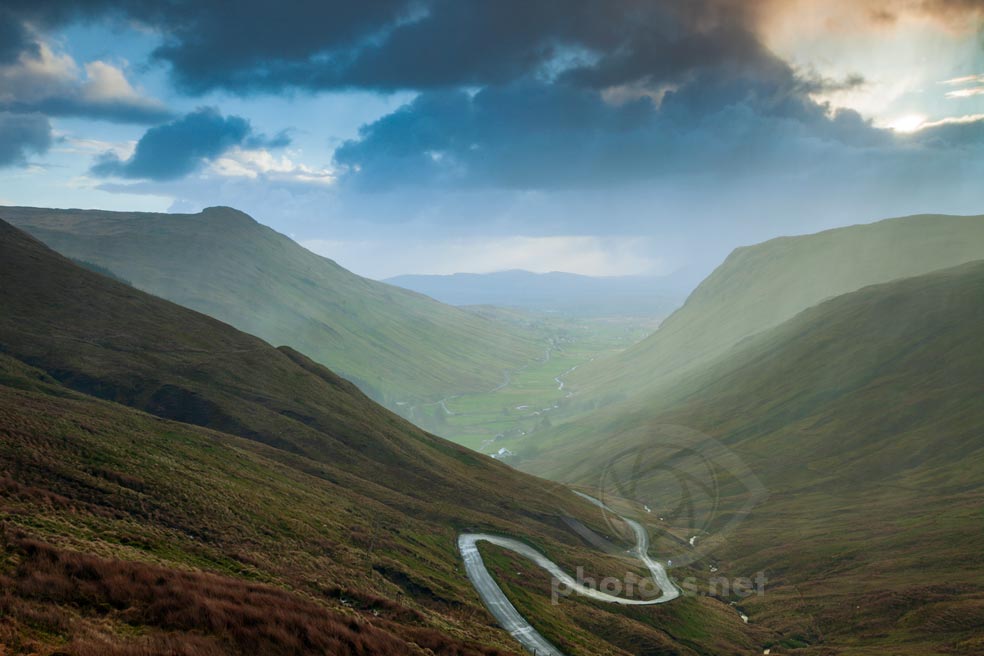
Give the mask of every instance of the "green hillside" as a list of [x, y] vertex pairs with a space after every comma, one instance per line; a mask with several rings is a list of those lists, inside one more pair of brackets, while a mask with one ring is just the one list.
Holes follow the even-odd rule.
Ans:
[[227, 207], [208, 208], [199, 214], [160, 214], [0, 207], [0, 217], [26, 230], [60, 253], [105, 268], [143, 290], [217, 318], [272, 343], [290, 345], [357, 384], [365, 393], [395, 410], [398, 402], [435, 401], [454, 393], [487, 391], [502, 382], [504, 371], [518, 368], [541, 353], [544, 345], [530, 332], [445, 305], [416, 293], [356, 276], [330, 260], [314, 254], [243, 213]]
[[919, 215], [836, 229], [810, 235], [778, 238], [757, 245], [736, 249], [691, 295], [683, 306], [667, 319], [654, 334], [618, 356], [583, 367], [568, 379], [571, 387], [578, 390], [582, 409], [627, 397], [666, 381], [694, 366], [707, 363], [747, 337], [777, 325], [821, 301], [873, 284], [916, 275], [982, 258], [984, 254], [984, 216]]
[[[578, 535], [587, 527], [628, 545], [632, 536], [613, 534], [595, 508], [562, 487], [522, 474], [486, 457], [427, 434], [369, 400], [355, 386], [291, 349], [275, 348], [228, 325], [80, 267], [0, 221], [0, 562], [0, 646], [15, 654], [395, 654], [464, 656], [516, 652], [516, 643], [492, 622], [464, 574], [454, 541], [461, 530], [486, 531], [522, 537], [571, 571], [580, 565], [590, 572], [625, 572], [626, 558], [600, 552]], [[631, 613], [574, 599], [557, 608], [550, 603], [549, 586], [535, 586], [532, 579], [509, 586], [518, 607], [569, 654], [630, 654], [641, 636], [664, 645], [664, 653], [689, 655], [756, 649], [766, 639], [763, 631], [744, 628], [725, 601], [706, 598], [685, 599], [671, 607]]]
[[[608, 407], [577, 423], [565, 425], [529, 447], [523, 469], [560, 480], [596, 486], [615, 454], [633, 453], [635, 467], [622, 484], [660, 513], [665, 502], [669, 476], [689, 470], [661, 450], [679, 425], [719, 439], [760, 481], [768, 495], [712, 552], [722, 571], [766, 571], [771, 592], [744, 602], [746, 614], [789, 638], [779, 645], [801, 645], [804, 654], [879, 654], [978, 653], [984, 645], [984, 558], [979, 545], [984, 509], [984, 348], [984, 261], [919, 276], [870, 287], [826, 301], [751, 339], [707, 367], [693, 371], [670, 390]], [[717, 480], [707, 523], [697, 526], [686, 522], [693, 512], [667, 518], [667, 527], [681, 537], [696, 535], [710, 544], [747, 499], [737, 480]]]

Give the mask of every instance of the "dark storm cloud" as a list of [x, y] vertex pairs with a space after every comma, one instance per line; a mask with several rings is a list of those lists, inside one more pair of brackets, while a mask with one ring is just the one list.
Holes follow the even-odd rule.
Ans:
[[0, 65], [15, 61], [22, 52], [37, 54], [38, 50], [37, 45], [26, 26], [11, 13], [0, 7]]
[[[221, 88], [244, 93], [287, 88], [327, 89], [344, 88], [407, 89], [504, 84], [528, 77], [564, 73], [570, 81], [600, 87], [635, 82], [660, 83], [679, 82], [693, 71], [726, 64], [740, 70], [775, 67], [775, 57], [764, 48], [758, 34], [762, 20], [785, 10], [787, 0], [497, 0], [493, 2], [457, 0], [374, 0], [368, 3], [345, 0], [286, 0], [274, 6], [259, 0], [243, 0], [232, 6], [220, 0], [7, 0], [0, 21], [0, 32], [13, 31], [10, 43], [28, 47], [20, 33], [25, 22], [44, 28], [76, 21], [115, 16], [139, 21], [158, 29], [165, 39], [154, 56], [170, 65], [177, 83], [195, 93]], [[905, 13], [928, 14], [952, 22], [982, 15], [980, 0], [857, 0], [869, 14], [887, 20]], [[0, 46], [0, 57], [10, 54], [18, 45]], [[810, 0], [802, 0], [792, 6], [809, 8]]]
[[350, 2], [346, 0], [288, 0], [275, 5], [257, 0], [246, 0], [231, 5], [220, 0], [44, 0], [5, 0], [6, 12], [0, 19], [0, 24], [27, 23], [48, 29], [76, 22], [87, 22], [103, 18], [119, 18], [137, 21], [161, 31], [165, 39], [156, 56], [172, 65], [176, 77], [191, 88], [244, 87], [253, 85], [269, 68], [308, 61], [314, 69], [324, 66], [323, 56], [340, 54], [368, 38], [381, 34], [404, 19], [418, 3], [407, 0], [374, 0], [370, 2]]
[[[8, 0], [9, 12], [38, 24], [57, 24], [100, 14], [126, 16], [161, 29], [165, 39], [155, 56], [171, 65], [176, 80], [188, 90], [200, 92], [219, 87], [239, 91], [293, 87], [314, 89], [337, 88], [414, 89], [507, 83], [533, 75], [550, 75], [554, 67], [570, 66], [571, 76], [596, 85], [647, 79], [659, 82], [677, 79], [691, 70], [728, 60], [737, 66], [755, 66], [767, 55], [752, 31], [754, 3], [725, 0], [499, 0], [495, 2], [467, 2], [460, 0], [376, 0], [369, 2], [295, 0], [278, 4], [273, 17], [269, 3], [249, 0], [237, 3], [233, 14], [228, 4], [217, 0], [161, 2], [90, 2]], [[590, 65], [568, 66], [571, 56], [584, 56]]]
[[565, 188], [629, 183], [665, 174], [729, 173], [749, 169], [787, 169], [805, 164], [817, 151], [826, 148], [881, 147], [891, 145], [891, 134], [875, 128], [853, 110], [832, 111], [812, 101], [791, 75], [739, 77], [717, 71], [663, 95], [659, 107], [647, 96], [613, 105], [592, 89], [567, 84], [530, 81], [501, 87], [488, 87], [472, 94], [461, 91], [424, 93], [397, 111], [362, 128], [359, 137], [337, 148], [334, 159], [349, 182], [373, 188], [426, 183], [504, 186], [518, 188]]
[[[121, 2], [52, 0], [43, 3], [7, 0], [8, 12], [41, 27], [101, 16], [125, 17], [158, 28], [163, 40], [153, 57], [167, 64], [178, 87], [193, 94], [222, 89], [246, 95], [290, 90], [361, 89], [422, 91], [417, 100], [364, 128], [358, 139], [345, 143], [334, 155], [347, 181], [375, 188], [405, 182], [440, 182], [532, 188], [595, 184], [644, 179], [665, 172], [727, 171], [755, 167], [795, 167], [826, 148], [888, 147], [893, 137], [849, 111], [836, 111], [813, 100], [816, 93], [863, 83], [858, 77], [832, 82], [798, 70], [766, 48], [759, 32], [768, 14], [782, 10], [779, 0], [414, 0], [286, 0], [273, 8], [266, 2], [243, 0], [233, 8], [219, 0]], [[130, 161], [107, 159], [94, 168], [98, 173], [151, 178], [177, 178], [236, 142], [234, 127], [211, 120], [193, 128], [182, 120], [148, 132]], [[870, 0], [872, 9], [953, 15], [975, 11], [970, 0]]]
[[625, 161], [633, 159], [633, 141], [640, 136], [652, 113], [642, 102], [631, 102], [616, 108], [605, 105], [597, 93], [575, 87], [532, 83], [488, 88], [471, 95], [463, 91], [425, 92], [407, 106], [363, 128], [359, 139], [347, 142], [336, 150], [335, 161], [369, 186], [388, 186], [396, 182], [411, 184], [421, 182], [474, 182], [488, 178], [503, 185], [553, 186], [552, 181], [562, 177], [583, 182], [592, 179], [598, 160], [618, 152]]
[[11, 166], [22, 166], [27, 163], [29, 154], [42, 154], [48, 150], [52, 141], [52, 134], [51, 127], [47, 118], [39, 114], [19, 114], [0, 111], [0, 167]]
[[[715, 0], [499, 0], [495, 2], [464, 2], [460, 0], [428, 0], [407, 2], [353, 3], [326, 2], [303, 7], [302, 11], [285, 10], [286, 19], [270, 26], [264, 5], [257, 13], [249, 3], [231, 26], [224, 7], [205, 3], [192, 17], [177, 24], [155, 56], [170, 64], [178, 82], [192, 92], [221, 88], [239, 91], [272, 90], [288, 87], [313, 89], [366, 88], [385, 90], [500, 85], [531, 77], [568, 76], [570, 82], [599, 87], [638, 81], [657, 83], [678, 81], [693, 71], [725, 62], [739, 68], [756, 68], [772, 60], [756, 37], [746, 3]], [[322, 33], [321, 25], [332, 26]]]
[[93, 102], [77, 96], [68, 95], [45, 99], [31, 103], [11, 103], [6, 107], [13, 111], [37, 111], [53, 117], [67, 117], [86, 118], [121, 123], [129, 123], [145, 125], [159, 123], [173, 117], [174, 113], [162, 105], [147, 103], [121, 102]]
[[711, 160], [719, 166], [734, 166], [738, 157], [763, 158], [755, 150], [781, 134], [837, 140], [853, 137], [875, 142], [880, 135], [857, 117], [832, 115], [810, 98], [824, 83], [801, 75], [764, 47], [756, 33], [755, 3], [720, 0], [614, 0], [500, 0], [496, 2], [431, 1], [345, 4], [319, 3], [284, 7], [275, 25], [267, 19], [265, 6], [241, 3], [235, 21], [229, 21], [224, 5], [197, 3], [193, 11], [179, 3], [142, 11], [140, 19], [167, 25], [167, 37], [155, 56], [169, 62], [178, 84], [195, 93], [220, 87], [245, 93], [286, 88], [327, 89], [337, 88], [414, 89], [425, 92], [412, 104], [364, 129], [360, 139], [343, 145], [335, 161], [348, 172], [347, 179], [376, 187], [398, 182], [460, 182], [528, 187], [596, 184], [648, 177], [661, 170], [694, 170]]
[[255, 134], [250, 124], [246, 119], [236, 116], [223, 117], [215, 108], [202, 108], [172, 122], [149, 129], [139, 141], [131, 158], [124, 160], [112, 153], [103, 154], [92, 168], [94, 175], [157, 180], [173, 180], [184, 176], [196, 170], [206, 161], [216, 158], [236, 146], [252, 148], [263, 147], [282, 147], [290, 143], [287, 135], [282, 133], [271, 139]]

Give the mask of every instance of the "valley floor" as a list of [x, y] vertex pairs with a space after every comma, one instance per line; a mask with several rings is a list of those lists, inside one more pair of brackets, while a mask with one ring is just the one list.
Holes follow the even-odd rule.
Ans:
[[[652, 318], [624, 317], [579, 319], [558, 316], [516, 314], [514, 320], [532, 321], [543, 339], [544, 352], [519, 370], [503, 372], [501, 384], [485, 393], [454, 395], [426, 404], [398, 403], [397, 410], [420, 427], [465, 446], [496, 457], [508, 456], [528, 436], [553, 426], [552, 418], [562, 414], [573, 394], [564, 379], [568, 374], [590, 361], [615, 354], [633, 345], [655, 330], [660, 321]], [[489, 309], [500, 315], [508, 311]]]

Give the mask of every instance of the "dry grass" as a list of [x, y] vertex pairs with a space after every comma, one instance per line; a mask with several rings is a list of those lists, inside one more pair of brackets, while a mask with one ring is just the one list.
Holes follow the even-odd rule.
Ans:
[[[384, 629], [358, 614], [345, 615], [329, 609], [309, 597], [268, 586], [202, 572], [177, 570], [140, 563], [108, 559], [62, 549], [30, 538], [18, 532], [4, 530], [4, 551], [19, 561], [11, 574], [0, 576], [0, 640], [16, 648], [25, 632], [73, 636], [61, 650], [75, 655], [206, 654], [254, 653], [277, 655], [325, 653], [341, 656], [376, 654], [415, 654], [423, 648], [449, 656], [492, 654], [499, 652], [467, 647], [432, 629], [400, 626], [390, 621]], [[144, 633], [131, 639], [96, 628], [116, 626]], [[370, 605], [385, 606], [393, 603], [381, 598], [362, 600]]]

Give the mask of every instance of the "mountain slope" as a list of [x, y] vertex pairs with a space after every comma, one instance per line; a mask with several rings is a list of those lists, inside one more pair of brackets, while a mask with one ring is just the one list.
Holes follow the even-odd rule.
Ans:
[[6, 224], [0, 224], [3, 257], [0, 266], [0, 296], [5, 310], [0, 319], [0, 342], [4, 353], [44, 372], [68, 388], [174, 420], [206, 427], [267, 444], [288, 455], [328, 464], [341, 475], [363, 477], [381, 488], [392, 487], [408, 497], [425, 497], [449, 485], [463, 486], [460, 468], [469, 468], [468, 489], [481, 488], [483, 476], [495, 486], [510, 471], [486, 458], [421, 431], [370, 401], [355, 386], [288, 347], [275, 348], [224, 323], [82, 269]]
[[745, 338], [776, 325], [823, 300], [869, 285], [920, 274], [978, 259], [984, 254], [984, 216], [954, 216], [920, 215], [825, 231], [810, 235], [775, 239], [753, 246], [736, 249], [650, 337], [616, 357], [582, 368], [569, 378], [570, 385], [583, 388], [583, 401], [629, 396], [715, 358]]
[[[228, 325], [79, 267], [8, 224], [0, 222], [0, 526], [0, 643], [14, 653], [131, 654], [321, 653], [489, 654], [516, 649], [508, 635], [494, 627], [462, 571], [454, 541], [461, 530], [489, 531], [523, 538], [572, 571], [579, 565], [591, 571], [623, 571], [626, 560], [590, 548], [576, 531], [605, 531], [617, 541], [632, 539], [606, 526], [595, 509], [567, 490], [520, 473], [490, 459], [427, 434], [370, 401], [351, 384], [291, 349], [277, 349]], [[573, 599], [560, 616], [550, 602], [549, 589], [520, 584], [514, 589], [518, 605], [535, 618], [546, 612], [552, 622], [539, 628], [571, 654], [626, 654], [639, 635], [662, 643], [667, 653], [690, 654], [757, 645], [720, 600], [688, 600], [675, 608], [622, 617], [618, 608], [601, 608]], [[696, 643], [678, 643], [669, 631], [703, 631], [718, 624], [722, 629]], [[618, 631], [585, 631], [579, 621], [586, 617], [619, 627]]]
[[684, 294], [681, 283], [670, 277], [665, 278], [636, 276], [595, 277], [562, 272], [537, 273], [521, 270], [513, 270], [485, 274], [461, 273], [450, 275], [404, 275], [386, 279], [388, 283], [425, 294], [442, 302], [454, 305], [486, 305], [520, 308], [561, 313], [576, 316], [632, 316], [663, 317], [674, 309]]
[[244, 214], [229, 208], [210, 208], [197, 215], [135, 213], [0, 207], [0, 216], [31, 233], [62, 254], [106, 268], [138, 288], [215, 317], [273, 343], [290, 345], [356, 383], [368, 395], [394, 409], [398, 401], [436, 400], [453, 393], [488, 390], [501, 382], [503, 371], [519, 367], [543, 349], [533, 335], [517, 327], [488, 320], [409, 291], [356, 276], [326, 258], [314, 254]]
[[[984, 562], [978, 544], [984, 495], [984, 407], [979, 400], [984, 384], [984, 351], [979, 347], [984, 328], [984, 261], [873, 286], [826, 301], [741, 344], [713, 364], [682, 377], [673, 391], [636, 398], [564, 427], [532, 450], [522, 468], [562, 480], [593, 485], [615, 453], [636, 453], [635, 477], [622, 483], [655, 509], [663, 507], [667, 479], [653, 470], [682, 474], [685, 468], [671, 459], [654, 460], [676, 425], [719, 439], [759, 480], [769, 495], [730, 534], [721, 536], [713, 552], [722, 570], [765, 571], [772, 593], [746, 600], [743, 607], [755, 622], [765, 623], [819, 653], [976, 653], [981, 647], [979, 627], [984, 616]], [[723, 481], [714, 496], [717, 512], [699, 527], [679, 519], [676, 533], [712, 543], [745, 499], [736, 481]]]
[[[0, 643], [11, 653], [119, 654], [364, 653], [420, 654], [424, 645], [440, 653], [496, 653], [478, 643], [508, 647], [507, 643], [470, 626], [451, 634], [444, 627], [465, 617], [449, 610], [454, 603], [473, 607], [463, 586], [454, 586], [454, 570], [437, 566], [438, 545], [422, 543], [414, 554], [394, 560], [414, 536], [433, 534], [435, 527], [426, 522], [414, 522], [346, 485], [333, 484], [310, 463], [286, 463], [281, 455], [247, 440], [160, 419], [67, 390], [44, 373], [0, 355], [0, 443], [2, 534], [0, 538]], [[400, 525], [406, 534], [395, 539], [381, 531]], [[400, 585], [430, 590], [411, 597]], [[379, 545], [367, 559], [366, 547], [374, 539]], [[371, 503], [372, 514], [357, 511]]]

